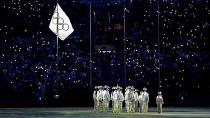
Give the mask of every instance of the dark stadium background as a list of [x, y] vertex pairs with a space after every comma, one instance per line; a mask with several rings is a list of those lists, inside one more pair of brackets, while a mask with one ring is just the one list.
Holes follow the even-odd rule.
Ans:
[[[209, 0], [124, 0], [92, 0], [91, 20], [92, 32], [92, 64], [91, 68], [92, 72], [92, 88], [96, 85], [103, 85], [116, 86], [117, 84], [123, 87], [130, 85], [141, 90], [143, 87], [147, 87], [149, 92], [151, 101], [150, 106], [155, 105], [155, 97], [159, 89], [158, 69], [159, 65], [158, 60], [160, 60], [160, 90], [162, 91], [166, 106], [210, 106], [210, 56], [209, 21], [210, 11]], [[60, 5], [69, 17], [75, 30], [65, 41], [59, 40], [59, 78], [56, 80], [56, 36], [49, 30], [48, 26], [57, 2], [56, 0], [34, 0], [30, 1], [24, 0], [1, 0], [0, 3], [0, 91], [0, 107], [20, 107], [37, 106], [90, 106], [93, 104], [92, 97], [92, 91], [90, 88], [90, 74], [89, 70], [90, 54], [90, 11], [90, 0], [58, 0]], [[124, 35], [124, 4], [126, 9], [126, 42], [124, 46]], [[159, 25], [160, 41], [158, 44], [158, 3], [159, 2], [160, 18]], [[124, 47], [126, 50], [126, 80], [125, 82], [124, 59]], [[160, 56], [158, 52], [158, 46], [160, 49]]]

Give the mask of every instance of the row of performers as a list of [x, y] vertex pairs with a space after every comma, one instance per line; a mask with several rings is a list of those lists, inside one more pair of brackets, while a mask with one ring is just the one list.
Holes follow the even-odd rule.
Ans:
[[[109, 108], [110, 101], [112, 101], [112, 109], [113, 113], [118, 113], [122, 112], [123, 101], [124, 102], [125, 100], [125, 104], [126, 112], [128, 113], [132, 113], [137, 112], [144, 113], [148, 112], [149, 95], [147, 91], [147, 88], [143, 88], [143, 89], [144, 90], [139, 92], [138, 90], [131, 86], [126, 87], [125, 90], [125, 94], [123, 94], [122, 89], [123, 88], [119, 86], [113, 87], [112, 88], [111, 96], [109, 92], [110, 87], [106, 85], [104, 86], [95, 86], [94, 92], [93, 93], [94, 107], [94, 111], [99, 112], [108, 112]], [[156, 98], [157, 109], [158, 113], [162, 113], [162, 109], [163, 99], [161, 92], [158, 92], [158, 94]]]

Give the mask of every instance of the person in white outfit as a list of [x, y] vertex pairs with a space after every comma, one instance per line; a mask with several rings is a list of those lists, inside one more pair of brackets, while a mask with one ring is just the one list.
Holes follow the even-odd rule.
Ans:
[[131, 90], [132, 95], [131, 104], [131, 113], [134, 113], [135, 111], [135, 102], [134, 93], [135, 89], [132, 85]]
[[158, 113], [162, 113], [162, 106], [164, 103], [162, 95], [162, 92], [159, 91], [157, 96], [156, 99], [157, 109]]
[[115, 91], [116, 88], [114, 87], [112, 87], [111, 97], [112, 105], [112, 111], [114, 111], [114, 102], [113, 95]]
[[129, 90], [127, 90], [131, 88], [127, 87], [125, 89], [125, 108], [128, 113], [129, 109], [129, 106], [128, 103], [129, 105], [128, 100], [128, 94]]
[[97, 87], [100, 89], [98, 90], [96, 100], [97, 98], [97, 112], [102, 112], [103, 110], [103, 87], [101, 86]]
[[119, 107], [118, 113], [122, 112], [122, 107], [124, 99], [124, 96], [122, 92], [122, 87], [118, 87], [117, 93], [118, 93], [119, 106], [118, 109]]
[[118, 113], [118, 95], [116, 87], [115, 89], [112, 96], [113, 106], [113, 113]]
[[138, 110], [138, 109], [139, 103], [138, 105], [139, 98], [138, 100], [139, 96], [138, 93], [138, 89], [135, 89], [134, 94], [134, 112], [137, 112]]
[[148, 112], [148, 107], [149, 99], [149, 95], [147, 91], [147, 88], [143, 88], [143, 95], [142, 93], [144, 101], [143, 108], [143, 112], [146, 113]]
[[139, 102], [139, 112], [142, 113], [143, 113], [143, 105], [144, 103], [143, 92], [141, 91], [138, 98]]
[[125, 93], [125, 97], [126, 109], [127, 113], [131, 113], [132, 111], [132, 102], [134, 101], [133, 90], [132, 92], [132, 87], [128, 86], [129, 87], [126, 87]]
[[103, 110], [104, 112], [108, 112], [109, 108], [110, 96], [109, 91], [109, 87], [105, 85], [104, 87], [103, 94]]
[[98, 86], [95, 86], [93, 93], [93, 97], [94, 105], [94, 111], [97, 111], [97, 96]]

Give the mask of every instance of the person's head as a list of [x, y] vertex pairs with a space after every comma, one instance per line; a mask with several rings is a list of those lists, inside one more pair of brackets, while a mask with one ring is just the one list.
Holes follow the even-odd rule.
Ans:
[[135, 88], [135, 92], [138, 92], [140, 90], [136, 89]]
[[131, 88], [131, 86], [127, 86], [125, 89], [125, 91], [129, 91]]
[[99, 91], [100, 90], [103, 90], [103, 86], [98, 86]]
[[94, 90], [97, 90], [98, 88], [98, 86], [96, 86], [95, 85]]
[[131, 87], [131, 91], [135, 91], [135, 88], [133, 87]]
[[162, 92], [160, 91], [159, 90], [158, 95], [162, 95]]
[[144, 86], [143, 91], [147, 91], [147, 88], [145, 87]]
[[140, 91], [140, 95], [142, 95], [142, 93], [144, 92]]

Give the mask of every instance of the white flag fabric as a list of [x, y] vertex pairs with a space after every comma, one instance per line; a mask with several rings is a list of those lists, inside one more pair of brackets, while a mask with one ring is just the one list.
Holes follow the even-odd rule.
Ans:
[[61, 8], [59, 4], [58, 3], [55, 9], [54, 13], [51, 19], [51, 21], [49, 27], [53, 33], [55, 33], [61, 40], [65, 40], [74, 30], [71, 23], [69, 18]]

